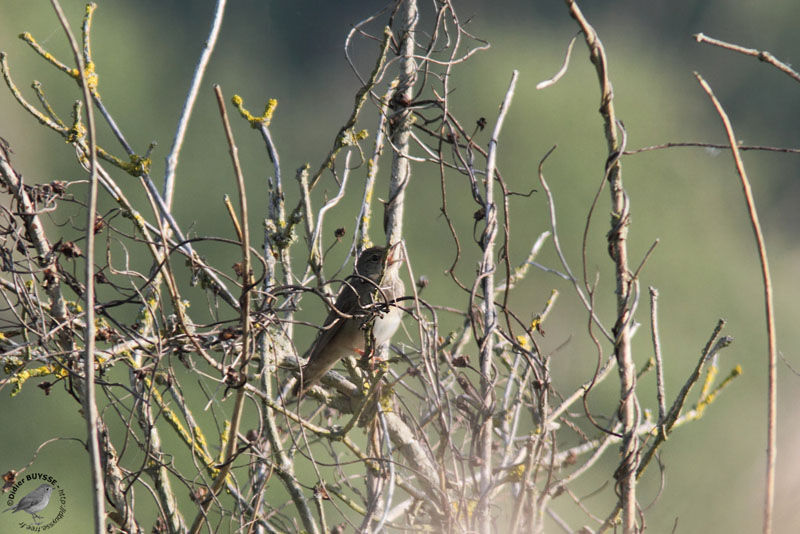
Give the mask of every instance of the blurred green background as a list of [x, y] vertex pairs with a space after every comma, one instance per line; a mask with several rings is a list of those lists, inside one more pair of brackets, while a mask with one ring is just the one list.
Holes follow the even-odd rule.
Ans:
[[[753, 532], [760, 528], [765, 456], [766, 342], [759, 265], [738, 179], [728, 152], [680, 148], [625, 157], [622, 176], [632, 201], [631, 256], [634, 266], [657, 237], [661, 240], [641, 277], [644, 296], [649, 285], [659, 289], [661, 334], [669, 399], [673, 399], [720, 316], [736, 341], [719, 359], [722, 375], [739, 363], [745, 371], [713, 404], [702, 421], [677, 430], [662, 449], [666, 488], [645, 515], [652, 532], [668, 532], [678, 520], [678, 532]], [[800, 58], [800, 3], [790, 0], [761, 4], [737, 0], [642, 2], [620, 0], [581, 5], [607, 47], [618, 115], [626, 125], [629, 149], [673, 141], [726, 142], [719, 120], [691, 73], [696, 70], [706, 78], [729, 113], [737, 135], [746, 144], [800, 147], [800, 84], [759, 61], [694, 42], [696, 32], [768, 51], [790, 64]], [[207, 74], [180, 163], [174, 213], [183, 228], [199, 235], [233, 236], [221, 206], [222, 195], [236, 192], [210, 84], [219, 82], [228, 98], [237, 92], [257, 112], [269, 97], [280, 101], [271, 129], [280, 153], [290, 207], [295, 204], [294, 169], [307, 162], [315, 169], [327, 153], [338, 128], [349, 114], [359, 84], [344, 60], [343, 45], [348, 28], [383, 6], [373, 2], [238, 2], [229, 6], [218, 45]], [[559, 145], [544, 169], [556, 199], [562, 244], [576, 273], [580, 272], [580, 243], [585, 213], [602, 176], [605, 154], [596, 77], [579, 40], [567, 75], [555, 86], [538, 92], [534, 86], [557, 72], [576, 26], [559, 2], [455, 2], [470, 32], [493, 45], [457, 70], [452, 83], [454, 112], [466, 126], [484, 115], [491, 126], [513, 69], [521, 71], [519, 85], [501, 139], [499, 165], [512, 190], [540, 189], [536, 175], [538, 161], [553, 144]], [[103, 100], [138, 153], [157, 140], [152, 176], [158, 181], [201, 44], [207, 34], [214, 2], [101, 1], [94, 20], [93, 47]], [[748, 152], [744, 156], [765, 231], [776, 293], [779, 349], [788, 362], [798, 365], [798, 309], [800, 155]], [[14, 79], [33, 102], [29, 81], [39, 79], [63, 118], [79, 94], [77, 87], [40, 59], [17, 35], [25, 30], [66, 63], [71, 56], [59, 24], [46, 2], [4, 0], [0, 6], [0, 50], [6, 51]], [[545, 327], [542, 349], [553, 352], [555, 386], [564, 394], [592, 375], [596, 355], [585, 333], [586, 318], [566, 282], [534, 269], [511, 302], [524, 318], [538, 311], [554, 287], [563, 295]], [[48, 398], [30, 383], [18, 397], [0, 399], [0, 472], [26, 465], [39, 443], [56, 436], [85, 437], [83, 420], [58, 387]], [[429, 276], [428, 300], [462, 306], [465, 298], [443, 273], [455, 254], [440, 212], [436, 169], [417, 167], [409, 193], [405, 232], [416, 273]], [[11, 143], [15, 166], [29, 182], [84, 179], [70, 148], [21, 110], [4, 86], [0, 90], [0, 135]], [[800, 380], [783, 362], [779, 366], [779, 459], [775, 532], [792, 532], [800, 522], [797, 403]], [[30, 471], [54, 473], [68, 490], [68, 515], [57, 525], [58, 532], [81, 532], [89, 526], [88, 461], [77, 441], [60, 441], [43, 449]], [[233, 121], [249, 187], [254, 244], [260, 247], [265, 178], [273, 173], [261, 141], [242, 121]], [[512, 263], [522, 262], [535, 238], [549, 227], [546, 200], [541, 190], [530, 198], [512, 197]], [[592, 227], [589, 269], [600, 273], [600, 307], [606, 319], [613, 313], [613, 276], [603, 237], [608, 228], [608, 195], [604, 193]], [[462, 180], [450, 176], [450, 209], [458, 227], [469, 235], [475, 207]], [[326, 244], [335, 226], [345, 225], [350, 236], [365, 169], [355, 172], [349, 200], [330, 215]], [[648, 307], [642, 298], [635, 348], [639, 366], [650, 357]], [[373, 64], [375, 44], [360, 39], [354, 48], [363, 73]], [[643, 507], [659, 492], [655, 465], [640, 487]], [[235, 251], [206, 245], [201, 252], [224, 269]], [[609, 451], [607, 464], [585, 486], [587, 495], [613, 471], [617, 457]], [[459, 275], [472, 276], [477, 250], [468, 240]], [[652, 376], [643, 379], [639, 396], [644, 407], [656, 406]], [[75, 31], [79, 29], [84, 3], [62, 0]], [[142, 199], [136, 180], [116, 175], [133, 199]], [[538, 261], [560, 268], [549, 244]], [[594, 408], [607, 414], [612, 406], [599, 391]], [[376, 196], [387, 197], [385, 159]], [[314, 198], [337, 190], [328, 176]], [[373, 111], [358, 125], [374, 134]], [[588, 500], [596, 514], [605, 515], [605, 503]], [[315, 301], [309, 316], [320, 318], [322, 311]], [[121, 154], [105, 131], [104, 144]], [[615, 377], [604, 388], [616, 393]], [[430, 29], [431, 21], [423, 18], [420, 29]], [[571, 516], [575, 529], [586, 521]], [[383, 241], [378, 223], [372, 236]], [[372, 137], [361, 145], [370, 152]], [[5, 532], [10, 518], [0, 517]]]

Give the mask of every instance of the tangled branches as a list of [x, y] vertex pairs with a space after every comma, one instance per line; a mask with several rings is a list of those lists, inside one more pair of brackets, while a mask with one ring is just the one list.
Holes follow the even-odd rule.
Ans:
[[[403, 1], [354, 25], [344, 44], [349, 62], [362, 85], [351, 113], [320, 164], [300, 166], [294, 183], [286, 183], [271, 122], [278, 103], [269, 100], [262, 116], [252, 114], [238, 95], [232, 105], [263, 139], [272, 165], [262, 247], [251, 246], [247, 191], [221, 88], [216, 90], [237, 180], [239, 205], [226, 204], [236, 240], [215, 236], [190, 237], [171, 213], [176, 165], [196, 92], [191, 92], [168, 161], [164, 191], [158, 191], [151, 178], [150, 152], [135, 154], [103, 104], [89, 39], [95, 6], [88, 6], [83, 26], [83, 75], [46, 52], [30, 34], [23, 37], [45, 59], [90, 90], [92, 103], [111, 127], [126, 156], [97, 145], [96, 176], [107, 200], [116, 203], [86, 228], [59, 214], [85, 210], [75, 182], [26, 185], [5, 146], [0, 154], [0, 172], [10, 203], [2, 212], [3, 377], [0, 386], [13, 396], [34, 381], [47, 397], [66, 396], [82, 404], [87, 369], [80, 356], [87, 346], [86, 284], [77, 273], [89, 261], [98, 292], [87, 304], [96, 314], [94, 374], [100, 398], [98, 428], [109, 517], [120, 531], [193, 532], [338, 532], [347, 527], [366, 532], [398, 530], [543, 532], [548, 520], [575, 531], [552, 505], [555, 498], [570, 499], [601, 530], [615, 525], [621, 509], [628, 532], [637, 528], [635, 482], [674, 426], [697, 418], [726, 381], [712, 388], [712, 370], [694, 410], [683, 411], [689, 390], [729, 340], [716, 329], [678, 399], [667, 409], [661, 390], [658, 421], [646, 419], [636, 392], [636, 373], [629, 345], [639, 292], [639, 270], [629, 270], [624, 243], [631, 203], [620, 181], [624, 139], [619, 139], [602, 47], [574, 4], [568, 1], [601, 73], [602, 107], [609, 154], [600, 189], [611, 183], [613, 215], [608, 245], [618, 273], [618, 306], [610, 321], [595, 306], [596, 285], [590, 284], [585, 253], [582, 281], [576, 278], [561, 249], [552, 195], [541, 162], [538, 176], [550, 207], [550, 227], [526, 235], [522, 262], [512, 263], [520, 248], [511, 242], [511, 196], [522, 195], [509, 189], [497, 160], [504, 118], [512, 112], [517, 75], [514, 71], [497, 116], [463, 122], [452, 101], [452, 74], [489, 45], [469, 33], [449, 1], [434, 2], [436, 10], [423, 18], [414, 1]], [[372, 244], [375, 191], [387, 193], [383, 216], [386, 244], [404, 242], [406, 297], [377, 300], [366, 312], [369, 319], [400, 307], [405, 327], [387, 346], [377, 347], [367, 326], [363, 354], [353, 354], [299, 400], [289, 394], [311, 338], [300, 307], [330, 307], [344, 267], [332, 264], [341, 247], [350, 259]], [[567, 281], [586, 312], [587, 334], [597, 346], [597, 371], [567, 394], [554, 389], [550, 355], [539, 347], [560, 293], [518, 310], [510, 304], [532, 265]], [[462, 305], [445, 306], [426, 290], [427, 278], [415, 275], [415, 255], [426, 238], [405, 233], [404, 222], [421, 208], [404, 193], [417, 176], [439, 177], [429, 195], [439, 195], [441, 215], [450, 235], [449, 290]], [[4, 77], [15, 99], [38, 120], [71, 144], [85, 170], [93, 150], [78, 103], [68, 126], [38, 90], [43, 112], [17, 90], [5, 55], [1, 58]], [[572, 488], [616, 442], [624, 444], [616, 472], [619, 506], [592, 512]], [[586, 396], [607, 377], [616, 364], [622, 369], [618, 411], [605, 416], [592, 413]], [[346, 199], [361, 199], [352, 227], [330, 230], [325, 216]], [[376, 60], [370, 72], [361, 72], [353, 58], [353, 47], [374, 45]], [[222, 1], [194, 79], [201, 81], [220, 26]], [[215, 248], [241, 257], [231, 266], [212, 265], [199, 252]], [[138, 179], [150, 210], [128, 201], [133, 184], [118, 181], [123, 172]], [[550, 240], [562, 263], [557, 268], [538, 265], [537, 256]], [[80, 248], [90, 234], [103, 249], [88, 259]], [[378, 111], [373, 137], [363, 128], [365, 108]], [[470, 279], [461, 274], [467, 257], [481, 258]], [[320, 184], [334, 187], [337, 194], [318, 202]], [[142, 511], [147, 498], [155, 504], [155, 518]], [[463, 232], [465, 212], [471, 217], [472, 234]], [[381, 183], [380, 165], [389, 167], [388, 184]], [[652, 366], [663, 366], [657, 348]]]

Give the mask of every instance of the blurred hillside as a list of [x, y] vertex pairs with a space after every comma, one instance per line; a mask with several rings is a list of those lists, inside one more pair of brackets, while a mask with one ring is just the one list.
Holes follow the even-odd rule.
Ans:
[[[678, 430], [662, 450], [667, 486], [647, 514], [651, 532], [669, 532], [677, 519], [677, 532], [752, 532], [760, 528], [765, 446], [766, 342], [759, 265], [738, 179], [729, 153], [695, 148], [678, 148], [624, 157], [623, 178], [632, 202], [631, 256], [635, 266], [656, 238], [661, 241], [641, 275], [640, 329], [636, 338], [637, 361], [641, 366], [651, 354], [646, 287], [659, 288], [661, 333], [670, 400], [695, 362], [719, 316], [737, 341], [720, 357], [721, 374], [741, 363], [745, 372], [714, 403], [700, 422]], [[696, 70], [708, 80], [729, 114], [738, 137], [746, 144], [800, 147], [800, 84], [762, 62], [694, 42], [694, 32], [771, 52], [786, 63], [800, 62], [800, 2], [785, 0], [764, 5], [742, 1], [637, 2], [611, 0], [581, 6], [607, 47], [618, 115], [627, 129], [629, 150], [674, 141], [726, 142], [720, 122], [691, 73]], [[576, 26], [558, 2], [483, 2], [476, 0], [455, 3], [470, 32], [493, 45], [456, 70], [453, 82], [455, 111], [467, 124], [484, 116], [492, 124], [513, 68], [520, 70], [520, 82], [500, 143], [499, 168], [513, 191], [540, 190], [530, 198], [513, 198], [512, 264], [522, 261], [538, 235], [549, 228], [547, 204], [535, 173], [540, 159], [552, 145], [559, 145], [544, 168], [555, 197], [562, 244], [577, 273], [585, 214], [602, 177], [605, 150], [596, 77], [582, 41], [577, 42], [568, 73], [556, 86], [537, 92], [535, 85], [557, 72]], [[230, 3], [180, 161], [174, 213], [181, 226], [197, 235], [233, 235], [221, 208], [222, 195], [236, 192], [210, 85], [220, 83], [227, 96], [240, 93], [249, 109], [260, 110], [268, 98], [278, 98], [279, 106], [271, 129], [281, 156], [290, 204], [296, 199], [294, 170], [305, 163], [319, 166], [350, 109], [359, 83], [344, 59], [342, 44], [350, 27], [383, 5], [363, 2], [269, 3], [250, 0]], [[209, 28], [213, 2], [100, 1], [94, 22], [93, 47], [104, 101], [136, 150], [142, 152], [155, 140], [152, 176], [158, 182], [199, 50]], [[800, 367], [798, 320], [800, 155], [746, 152], [745, 159], [765, 230], [776, 295], [779, 350], [796, 367]], [[57, 20], [46, 3], [6, 0], [0, 6], [0, 50], [5, 51], [16, 83], [33, 102], [29, 81], [41, 80], [55, 108], [66, 118], [78, 89], [15, 37], [25, 30], [66, 63], [72, 58]], [[513, 304], [528, 314], [538, 312], [553, 288], [562, 296], [548, 323], [542, 349], [555, 352], [556, 387], [566, 393], [593, 374], [596, 354], [584, 331], [575, 329], [586, 318], [566, 281], [534, 269], [524, 283], [526, 298]], [[441, 305], [462, 297], [443, 273], [455, 253], [441, 214], [436, 168], [416, 169], [408, 194], [415, 202], [407, 213], [406, 235], [415, 270], [432, 280], [425, 297]], [[84, 439], [84, 424], [73, 406], [28, 386], [18, 398], [1, 397], [0, 471], [26, 464], [39, 443], [62, 434]], [[25, 113], [3, 85], [0, 89], [0, 135], [12, 145], [15, 167], [31, 182], [86, 179], [71, 148]], [[795, 496], [800, 490], [800, 429], [794, 409], [800, 395], [800, 378], [780, 364], [779, 482], [776, 506], [776, 532], [792, 532], [800, 522]], [[88, 464], [80, 444], [64, 442], [47, 447], [34, 467], [59, 473], [73, 485], [70, 513], [59, 526], [82, 532], [89, 523]], [[266, 177], [273, 173], [262, 144], [240, 120], [234, 126], [250, 192], [251, 227], [260, 230], [265, 211], [259, 205]], [[599, 307], [613, 313], [613, 274], [605, 246], [609, 207], [605, 193], [592, 225], [589, 268], [600, 273]], [[474, 208], [468, 196], [457, 191], [448, 201], [459, 229], [470, 229]], [[341, 223], [352, 236], [353, 209], [361, 199], [354, 197], [331, 213], [330, 229]], [[355, 57], [364, 72], [374, 63], [375, 42], [356, 40]], [[652, 468], [642, 486], [642, 505], [658, 494], [658, 470]], [[75, 32], [79, 28], [84, 3], [62, 0]], [[640, 394], [643, 405], [655, 406], [654, 379], [645, 377]], [[205, 247], [210, 262], [224, 264], [231, 251]], [[560, 267], [549, 243], [538, 262], [554, 268]], [[36, 419], [39, 423], [27, 434], [13, 431], [19, 421]], [[373, 109], [358, 124], [374, 135]], [[319, 189], [316, 200], [337, 191], [332, 180]], [[473, 269], [476, 252], [469, 249], [460, 269]], [[128, 178], [132, 198], [142, 199], [137, 181]], [[107, 131], [101, 143], [121, 154]], [[322, 308], [306, 311], [310, 320], [320, 320]], [[609, 471], [615, 468], [616, 451], [607, 453]], [[379, 215], [372, 238], [382, 241]], [[376, 196], [386, 196], [385, 171]], [[594, 402], [607, 411], [601, 390]]]

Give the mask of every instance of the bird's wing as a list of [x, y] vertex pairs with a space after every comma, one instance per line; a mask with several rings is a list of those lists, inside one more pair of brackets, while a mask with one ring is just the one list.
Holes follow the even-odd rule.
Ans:
[[332, 339], [339, 333], [345, 321], [341, 314], [347, 315], [351, 315], [359, 311], [358, 300], [359, 285], [365, 283], [357, 279], [349, 279], [343, 286], [335, 302], [334, 309], [330, 311], [314, 344], [314, 348], [309, 356], [309, 362], [313, 360], [315, 355], [319, 353], [328, 343]]
[[17, 503], [15, 511], [19, 510], [23, 510], [29, 506], [29, 505], [33, 504], [37, 497], [38, 496], [34, 495], [35, 491], [30, 493], [24, 497]]
[[[342, 288], [334, 304], [335, 310], [330, 311], [319, 334], [316, 339], [311, 350], [306, 364], [302, 370], [302, 381], [304, 390], [317, 382], [338, 360], [334, 353], [330, 352], [333, 339], [342, 331], [347, 319], [339, 314], [352, 315], [362, 310], [358, 300], [358, 294], [364, 292], [362, 286], [367, 285], [364, 281], [357, 278], [350, 278]], [[295, 386], [295, 395], [300, 389], [300, 382]]]

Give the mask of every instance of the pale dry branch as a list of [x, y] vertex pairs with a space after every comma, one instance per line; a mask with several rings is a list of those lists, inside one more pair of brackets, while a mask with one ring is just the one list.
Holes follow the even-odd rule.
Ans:
[[708, 44], [756, 58], [771, 65], [789, 76], [796, 81], [800, 82], [800, 74], [785, 63], [778, 60], [769, 52], [745, 47], [706, 36], [702, 32], [694, 35], [695, 40], [699, 43], [704, 43]]
[[203, 44], [203, 48], [194, 71], [189, 89], [186, 96], [170, 150], [165, 160], [165, 174], [163, 190], [164, 205], [171, 210], [175, 185], [175, 176], [181, 150], [188, 128], [189, 123], [202, 82], [209, 62], [215, 48], [218, 36], [221, 29], [227, 0], [217, 0], [214, 10], [214, 15], [209, 33]]
[[763, 524], [763, 534], [772, 533], [777, 447], [777, 347], [773, 291], [766, 247], [752, 190], [737, 144], [735, 135], [729, 118], [708, 84], [699, 74], [695, 73], [695, 77], [709, 97], [722, 121], [730, 146], [735, 165], [742, 187], [748, 212], [748, 216], [753, 231], [760, 262], [763, 287], [767, 336], [767, 367], [768, 373], [767, 408], [767, 428], [766, 437], [767, 445]]
[[85, 339], [83, 408], [87, 427], [87, 440], [91, 471], [94, 520], [94, 529], [96, 534], [102, 534], [106, 531], [105, 504], [105, 484], [99, 432], [100, 420], [97, 405], [95, 385], [95, 281], [94, 263], [95, 251], [94, 227], [97, 208], [97, 146], [96, 130], [87, 72], [81, 52], [67, 20], [57, 0], [50, 1], [73, 51], [74, 58], [80, 77], [84, 105], [86, 112], [86, 126], [88, 133], [90, 184], [87, 203], [85, 289], [84, 299], [86, 307], [86, 318]]
[[[611, 229], [608, 234], [609, 252], [615, 265], [617, 309], [616, 321], [614, 329], [614, 351], [620, 378], [620, 418], [622, 422], [623, 444], [620, 452], [621, 460], [616, 476], [619, 489], [622, 512], [622, 530], [627, 534], [632, 534], [638, 530], [637, 522], [636, 473], [639, 464], [640, 447], [636, 431], [639, 417], [638, 402], [635, 391], [636, 387], [635, 368], [631, 346], [633, 309], [631, 295], [633, 280], [629, 271], [627, 241], [630, 207], [629, 198], [623, 187], [621, 172], [620, 156], [625, 147], [625, 135], [620, 141], [618, 131], [618, 122], [613, 101], [613, 91], [609, 76], [606, 52], [595, 30], [587, 20], [574, 0], [566, 0], [567, 7], [581, 29], [599, 80], [601, 94], [599, 111], [604, 120], [604, 128], [608, 153], [601, 188], [608, 182], [611, 190]], [[587, 284], [585, 251], [587, 242], [584, 237], [584, 280]], [[587, 228], [591, 219], [587, 218]]]

